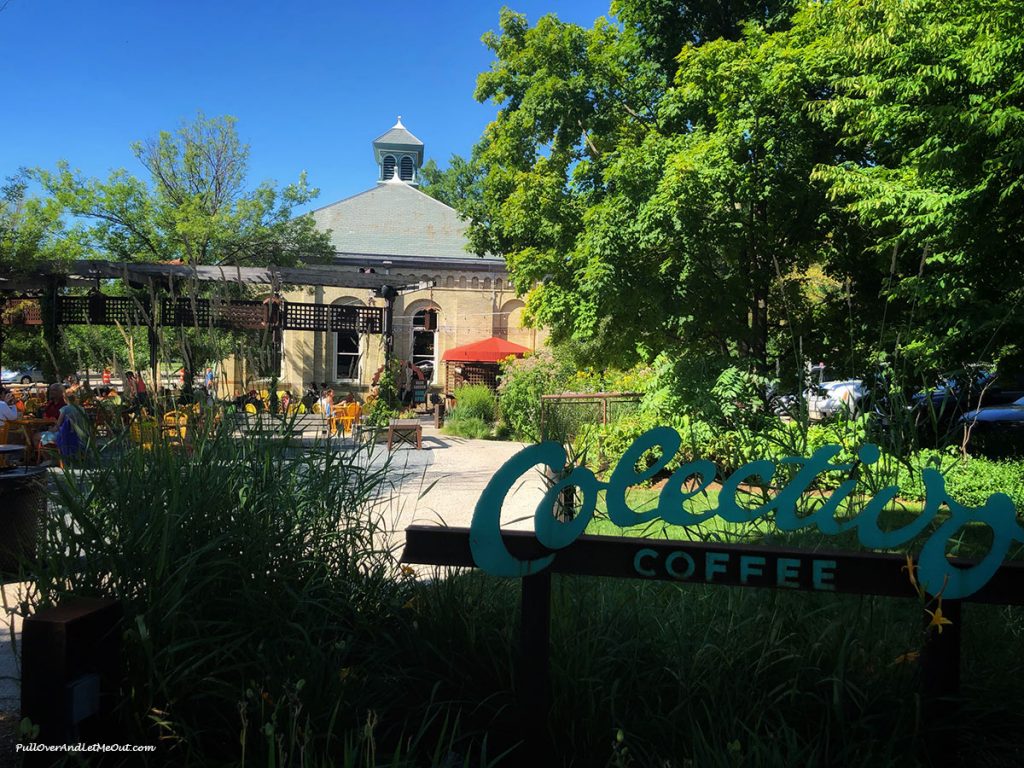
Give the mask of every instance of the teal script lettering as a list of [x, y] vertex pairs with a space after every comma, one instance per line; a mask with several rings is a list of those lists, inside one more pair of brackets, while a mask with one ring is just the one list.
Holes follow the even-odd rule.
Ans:
[[[840, 521], [835, 515], [843, 501], [855, 490], [855, 480], [844, 481], [812, 514], [798, 516], [797, 502], [823, 471], [848, 471], [852, 465], [832, 462], [842, 449], [835, 445], [821, 447], [811, 457], [786, 457], [781, 463], [798, 466], [791, 480], [763, 505], [751, 510], [740, 505], [735, 498], [741, 484], [756, 478], [767, 484], [778, 469], [771, 461], [757, 460], [740, 467], [723, 482], [716, 509], [698, 514], [686, 510], [686, 502], [704, 490], [715, 478], [715, 468], [709, 461], [695, 461], [682, 466], [666, 481], [656, 509], [638, 514], [627, 506], [626, 489], [648, 479], [665, 466], [680, 447], [679, 434], [669, 427], [657, 427], [637, 437], [604, 483], [588, 469], [578, 465], [548, 490], [533, 515], [536, 539], [553, 553], [525, 561], [508, 552], [500, 533], [500, 514], [506, 497], [522, 476], [540, 464], [561, 475], [568, 461], [563, 445], [549, 441], [527, 447], [509, 459], [492, 477], [476, 505], [470, 531], [471, 552], [477, 566], [496, 576], [521, 577], [542, 571], [552, 563], [558, 551], [572, 544], [586, 529], [596, 509], [598, 493], [604, 491], [610, 519], [623, 528], [659, 519], [674, 525], [696, 525], [715, 516], [737, 523], [757, 520], [772, 514], [777, 527], [787, 532], [812, 527], [829, 536], [854, 529], [861, 545], [873, 549], [893, 549], [909, 542], [929, 528], [944, 506], [951, 514], [925, 541], [918, 560], [918, 581], [927, 592], [958, 600], [981, 590], [999, 568], [1013, 543], [1024, 540], [1012, 500], [1004, 493], [993, 493], [980, 508], [961, 506], [947, 494], [944, 477], [936, 469], [924, 468], [925, 503], [923, 511], [907, 524], [894, 530], [883, 530], [879, 523], [882, 511], [900, 494], [897, 486], [884, 487], [868, 501], [857, 515]], [[672, 578], [687, 579], [700, 572], [709, 583], [729, 566], [725, 553], [710, 553], [700, 563], [681, 551], [658, 563], [652, 549], [637, 551], [633, 566], [639, 576], [650, 576], [660, 567]], [[967, 568], [954, 565], [946, 556], [947, 543], [968, 524], [984, 523], [991, 531], [991, 545], [983, 558]], [[795, 586], [800, 561], [779, 559], [773, 573], [768, 573], [764, 559], [747, 557], [736, 565], [742, 583], [771, 576], [778, 586]], [[553, 512], [558, 495], [572, 486], [583, 505], [571, 520], [559, 520]], [[834, 589], [834, 561], [814, 561], [811, 577], [814, 589]], [[638, 474], [635, 462], [651, 449], [660, 449], [661, 457], [654, 466]], [[874, 464], [881, 457], [877, 446], [865, 445], [857, 456], [864, 465]], [[696, 480], [696, 491], [683, 491], [688, 480]]]

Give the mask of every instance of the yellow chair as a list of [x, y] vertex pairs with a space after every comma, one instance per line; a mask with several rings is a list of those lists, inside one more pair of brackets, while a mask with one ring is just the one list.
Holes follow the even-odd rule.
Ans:
[[166, 413], [163, 418], [162, 430], [165, 437], [171, 442], [175, 444], [182, 444], [185, 440], [188, 421], [188, 414], [182, 411], [174, 410]]
[[131, 441], [146, 451], [152, 448], [159, 436], [160, 426], [156, 420], [150, 419], [137, 418], [132, 420], [129, 433]]

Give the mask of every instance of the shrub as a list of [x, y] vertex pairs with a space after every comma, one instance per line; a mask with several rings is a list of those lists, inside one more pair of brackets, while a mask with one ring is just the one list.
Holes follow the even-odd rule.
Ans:
[[478, 417], [472, 416], [462, 416], [456, 409], [446, 421], [444, 428], [445, 434], [460, 437], [475, 439], [484, 439], [492, 436], [493, 427]]
[[453, 412], [457, 412], [462, 419], [478, 419], [488, 424], [493, 424], [497, 414], [497, 402], [494, 392], [488, 387], [484, 385], [464, 385], [455, 390], [456, 407]]
[[[96, 454], [57, 479], [56, 512], [46, 517], [31, 607], [49, 606], [76, 595], [111, 597], [122, 602], [126, 700], [122, 704], [119, 731], [129, 742], [161, 744], [154, 764], [238, 764], [244, 754], [249, 764], [338, 764], [344, 751], [364, 740], [368, 712], [376, 712], [378, 749], [384, 755], [387, 734], [396, 741], [406, 726], [404, 663], [391, 643], [406, 630], [411, 583], [390, 552], [382, 511], [389, 468], [355, 453], [334, 451], [328, 446], [300, 447], [291, 440], [236, 436], [227, 427], [209, 434], [195, 433], [188, 451], [158, 442], [150, 451], [122, 445], [113, 461]], [[418, 717], [428, 710], [425, 702], [418, 702]], [[391, 740], [391, 750], [405, 746]]]

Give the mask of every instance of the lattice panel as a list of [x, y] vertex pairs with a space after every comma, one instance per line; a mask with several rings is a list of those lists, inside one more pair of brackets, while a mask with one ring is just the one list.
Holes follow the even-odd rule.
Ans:
[[227, 303], [222, 302], [214, 305], [215, 321], [219, 326], [255, 330], [267, 328], [267, 306], [261, 302], [232, 301]]
[[94, 294], [86, 296], [58, 296], [58, 323], [63, 325], [86, 324], [105, 326], [119, 324], [128, 326], [146, 324], [146, 315], [148, 311], [148, 301], [141, 301], [131, 297], [111, 296], [100, 294]]
[[266, 327], [266, 306], [260, 301], [248, 301], [212, 302], [208, 299], [179, 298], [175, 299], [165, 298], [162, 303], [161, 323], [166, 326], [207, 328], [211, 327], [249, 329], [261, 329]]
[[331, 305], [330, 326], [330, 331], [334, 332], [346, 330], [354, 330], [360, 333], [381, 333], [383, 329], [383, 308], [356, 306]]
[[3, 325], [32, 326], [42, 325], [42, 315], [41, 304], [38, 298], [31, 297], [29, 298], [15, 298], [0, 302], [0, 313]]
[[163, 298], [161, 309], [161, 324], [165, 326], [182, 327], [211, 327], [212, 315], [209, 299]]
[[288, 302], [282, 306], [283, 329], [288, 330], [319, 331], [330, 331], [329, 318], [331, 305], [316, 304], [310, 303]]

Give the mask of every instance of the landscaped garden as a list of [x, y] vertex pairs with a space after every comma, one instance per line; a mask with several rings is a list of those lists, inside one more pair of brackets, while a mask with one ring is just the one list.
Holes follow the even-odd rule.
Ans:
[[[150, 175], [89, 179], [66, 165], [20, 172], [0, 189], [0, 344], [15, 387], [38, 368], [78, 389], [77, 402], [28, 394], [9, 425], [78, 419], [73, 447], [32, 434], [4, 450], [43, 469], [49, 508], [3, 593], [26, 622], [94, 597], [112, 600], [121, 612], [99, 647], [68, 641], [67, 656], [113, 653], [115, 673], [60, 680], [50, 708], [70, 723], [55, 737], [29, 716], [19, 722], [18, 743], [75, 738], [98, 720], [123, 743], [157, 747], [145, 755], [107, 754], [107, 765], [479, 767], [537, 765], [632, 768], [792, 766], [1024, 765], [1024, 530], [1024, 280], [1024, 1], [860, 0], [684, 3], [618, 0], [591, 26], [501, 10], [475, 94], [495, 115], [470, 153], [447, 164], [381, 154], [376, 194], [398, 194], [437, 214], [442, 200], [474, 253], [436, 255], [433, 230], [418, 255], [340, 251], [304, 210], [316, 195], [309, 184], [245, 186], [247, 154], [231, 118], [199, 118], [132, 150]], [[483, 333], [506, 342], [516, 312], [541, 335], [534, 351], [483, 366], [439, 365], [460, 335]], [[421, 501], [432, 516], [437, 559], [410, 557], [418, 531], [404, 527]], [[126, 368], [147, 373], [100, 395], [77, 374], [121, 377]], [[432, 394], [443, 424], [424, 448], [419, 411]], [[401, 426], [409, 453], [381, 449], [380, 431]], [[508, 521], [533, 490], [550, 502], [533, 516]], [[508, 463], [484, 471], [464, 458], [498, 448]], [[446, 290], [474, 300], [442, 313], [431, 303]], [[295, 425], [313, 416], [315, 439]], [[396, 498], [414, 509], [395, 517]]]

